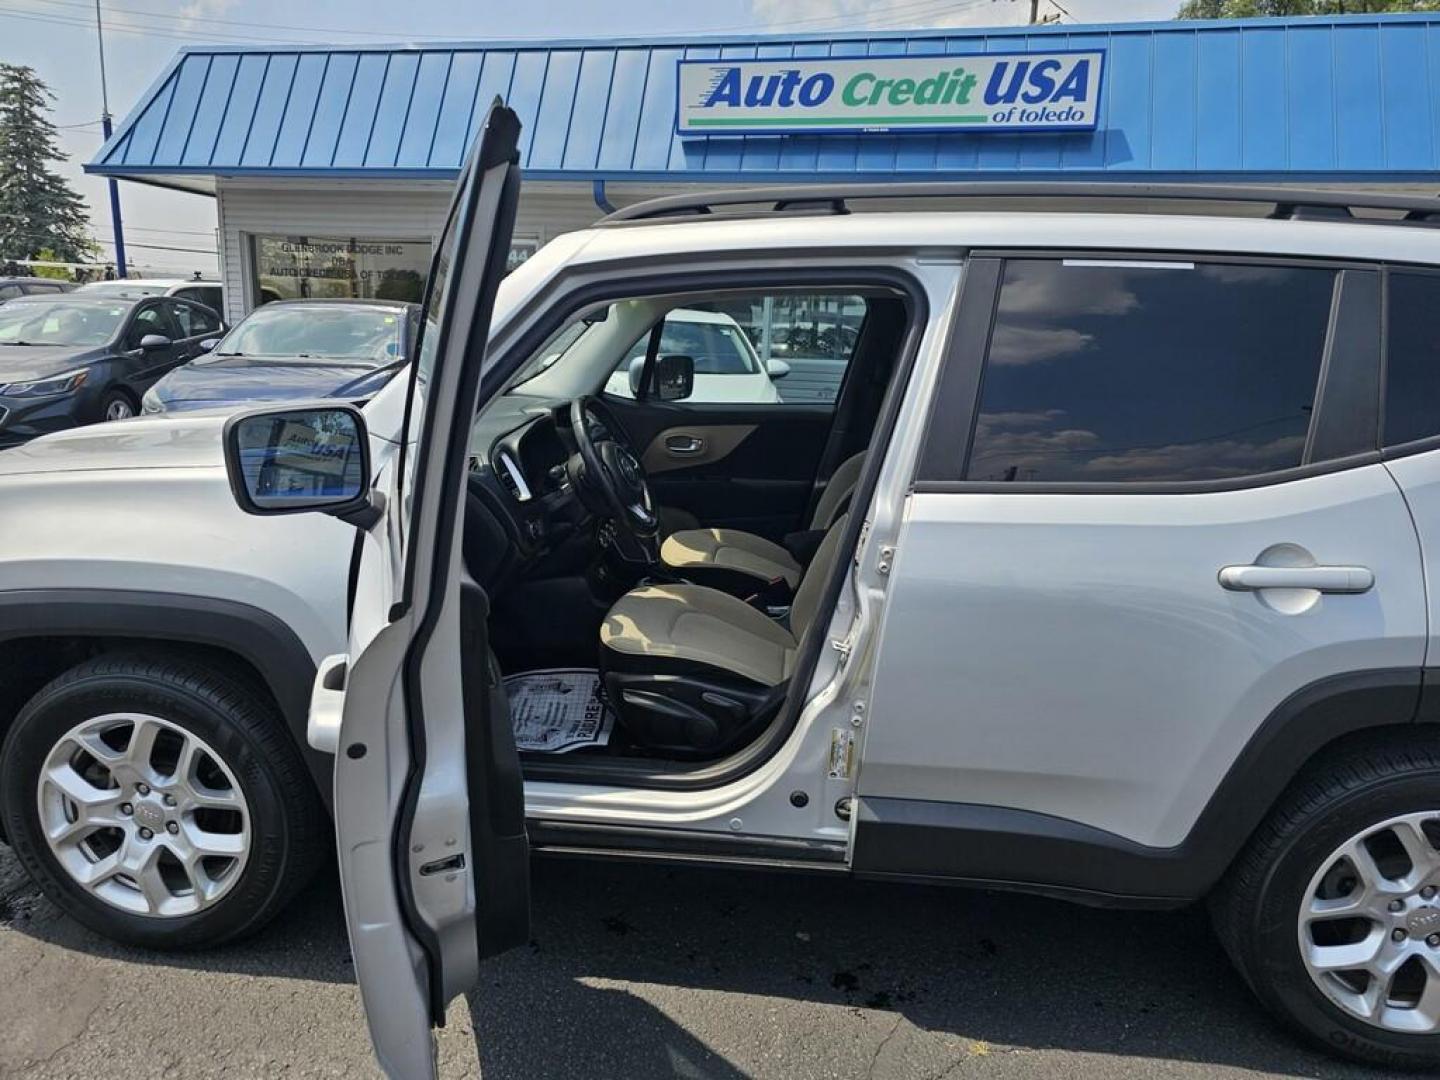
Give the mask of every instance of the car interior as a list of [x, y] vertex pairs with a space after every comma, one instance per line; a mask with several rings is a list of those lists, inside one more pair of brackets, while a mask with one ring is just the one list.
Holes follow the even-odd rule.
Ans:
[[[464, 539], [466, 569], [491, 598], [491, 644], [500, 664], [517, 743], [527, 775], [583, 775], [597, 766], [628, 762], [642, 772], [677, 774], [710, 768], [755, 745], [781, 721], [789, 693], [809, 679], [802, 662], [808, 635], [822, 633], [834, 598], [825, 588], [843, 559], [851, 504], [888, 395], [911, 339], [912, 301], [899, 290], [867, 288], [711, 292], [640, 297], [587, 307], [547, 337], [480, 413], [472, 432]], [[663, 351], [667, 315], [693, 323], [697, 311], [727, 314], [750, 335], [758, 354], [785, 361], [768, 369], [777, 382], [774, 400], [738, 402], [713, 382], [700, 392], [694, 357]], [[606, 392], [618, 372], [626, 373], [626, 393]]]

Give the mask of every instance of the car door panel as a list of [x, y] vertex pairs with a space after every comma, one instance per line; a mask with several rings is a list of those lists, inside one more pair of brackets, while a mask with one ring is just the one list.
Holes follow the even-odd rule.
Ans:
[[[126, 377], [125, 381], [137, 392], [142, 392], [175, 366], [181, 347], [175, 340], [180, 332], [160, 301], [150, 301], [137, 307], [131, 318], [123, 339]], [[163, 347], [146, 351], [140, 348], [140, 339], [151, 333], [163, 335], [171, 339], [170, 344]]]
[[528, 934], [528, 848], [523, 821], [523, 785], [496, 665], [487, 640], [487, 596], [464, 572], [461, 543], [467, 447], [496, 287], [502, 275], [518, 197], [518, 119], [497, 103], [485, 121], [436, 251], [426, 295], [433, 316], [415, 353], [402, 454], [398, 466], [377, 481], [379, 513], [360, 548], [347, 680], [336, 761], [336, 825], [355, 971], [377, 1055], [388, 1074], [399, 1077], [434, 1075], [432, 1024], [442, 1022], [447, 1001], [474, 985], [480, 958], [524, 942]]
[[[607, 402], [635, 446], [641, 450], [655, 504], [687, 511], [707, 526], [735, 528], [776, 539], [801, 527], [834, 416], [831, 404], [770, 404], [749, 406], [691, 405], [606, 397]], [[701, 441], [706, 450], [724, 447], [724, 453], [701, 453], [692, 461], [666, 448], [666, 438], [690, 434]]]
[[[1419, 673], [1427, 636], [1426, 593], [1412, 512], [1376, 451], [1381, 318], [1374, 271], [1291, 264], [1269, 266], [1017, 257], [972, 259], [919, 478], [893, 558], [858, 789], [861, 798], [1005, 808], [1100, 830], [1122, 843], [1166, 850], [1184, 842], [1220, 783], [1283, 703], [1322, 680], [1381, 669]], [[862, 827], [857, 833], [856, 866], [866, 864]]]
[[[1181, 842], [1232, 763], [1273, 710], [1290, 694], [1341, 669], [1419, 668], [1427, 628], [1418, 551], [1406, 506], [1382, 465], [1377, 465], [1243, 491], [1180, 495], [920, 493], [912, 497], [896, 555], [873, 700], [875, 723], [866, 740], [858, 790], [864, 796], [974, 803], [1026, 810], [1092, 826], [1146, 846], [1169, 847]], [[1218, 580], [1222, 568], [1253, 563], [1281, 543], [1309, 553], [1319, 564], [1367, 567], [1375, 586], [1360, 594], [1287, 594], [1288, 590], [1230, 591]]]

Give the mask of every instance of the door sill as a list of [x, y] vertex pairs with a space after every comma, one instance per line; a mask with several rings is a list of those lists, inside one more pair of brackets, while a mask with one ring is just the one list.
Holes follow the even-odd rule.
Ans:
[[544, 854], [634, 859], [703, 865], [753, 866], [759, 868], [847, 871], [847, 843], [785, 838], [746, 837], [702, 831], [633, 826], [615, 826], [531, 818], [526, 821], [531, 851]]

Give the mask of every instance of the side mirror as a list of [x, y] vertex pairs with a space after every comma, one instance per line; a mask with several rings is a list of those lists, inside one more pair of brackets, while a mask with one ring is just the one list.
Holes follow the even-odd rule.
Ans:
[[654, 367], [654, 390], [656, 399], [662, 401], [675, 401], [689, 398], [693, 391], [695, 371], [695, 363], [694, 358], [686, 355], [667, 355], [657, 357]]
[[628, 369], [628, 383], [631, 397], [638, 400], [641, 396], [642, 386], [645, 364], [645, 357], [641, 355], [634, 358], [630, 361]]
[[364, 527], [374, 523], [381, 511], [371, 502], [367, 436], [363, 415], [351, 406], [258, 410], [231, 417], [224, 430], [224, 452], [233, 495], [242, 511], [262, 515], [320, 511]]
[[771, 358], [766, 364], [767, 372], [771, 380], [778, 380], [788, 375], [791, 371], [791, 366], [785, 361], [775, 358]]
[[207, 353], [213, 351], [215, 347], [219, 344], [220, 338], [207, 338], [199, 342], [198, 346], [200, 353]]
[[171, 339], [167, 336], [160, 334], [146, 334], [140, 339], [139, 348], [143, 351], [152, 351], [169, 347], [172, 343]]

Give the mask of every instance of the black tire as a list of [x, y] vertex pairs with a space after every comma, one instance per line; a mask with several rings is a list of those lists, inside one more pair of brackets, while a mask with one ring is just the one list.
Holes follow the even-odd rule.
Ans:
[[[298, 751], [274, 705], [240, 679], [198, 661], [118, 654], [101, 656], [64, 673], [39, 691], [18, 714], [0, 752], [0, 813], [17, 858], [50, 899], [78, 921], [113, 940], [153, 949], [186, 949], [225, 943], [256, 931], [277, 914], [325, 861], [331, 833], [328, 818]], [[192, 732], [215, 750], [233, 773], [249, 807], [252, 844], [238, 880], [211, 906], [187, 915], [166, 918], [128, 913], [90, 894], [60, 865], [41, 831], [36, 795], [39, 772], [52, 747], [74, 726], [93, 716], [126, 711], [151, 713]]]
[[1363, 741], [1324, 758], [1297, 780], [1253, 837], [1209, 900], [1217, 935], [1236, 967], [1260, 1001], [1286, 1024], [1326, 1050], [1368, 1065], [1431, 1072], [1440, 1069], [1440, 1034], [1402, 1034], [1371, 1025], [1333, 1004], [1314, 982], [1304, 964], [1298, 939], [1297, 915], [1313, 877], [1340, 846], [1369, 827], [1404, 814], [1440, 809], [1440, 738], [1421, 727], [1402, 736]]
[[[112, 420], [111, 411], [115, 406], [122, 405], [129, 410], [130, 417], [139, 415], [140, 409], [133, 396], [123, 389], [116, 388], [107, 391], [102, 397], [100, 409], [100, 418], [102, 422]], [[122, 418], [117, 416], [112, 419]]]

